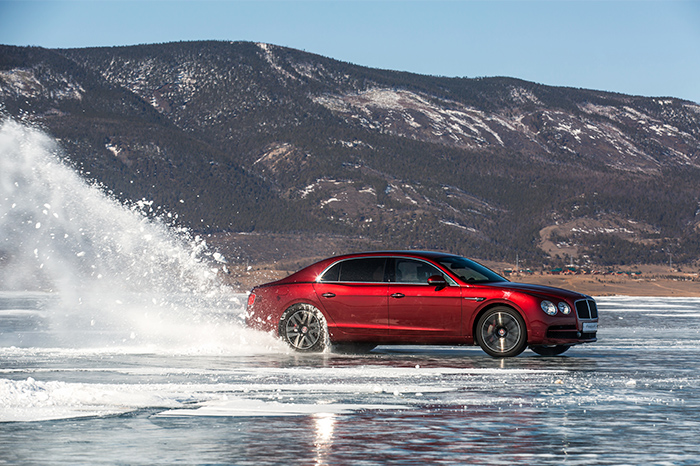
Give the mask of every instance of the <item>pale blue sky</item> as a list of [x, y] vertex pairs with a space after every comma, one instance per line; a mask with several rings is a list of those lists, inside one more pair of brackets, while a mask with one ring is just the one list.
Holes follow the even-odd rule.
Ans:
[[477, 1], [459, 0], [433, 1], [309, 0], [207, 1], [131, 0], [0, 0], [0, 44], [40, 46], [54, 48], [123, 45], [211, 39], [256, 41], [286, 46], [365, 66], [443, 76], [509, 76], [545, 84], [597, 89], [638, 95], [680, 97], [700, 103], [700, 1], [652, 0], [515, 0]]

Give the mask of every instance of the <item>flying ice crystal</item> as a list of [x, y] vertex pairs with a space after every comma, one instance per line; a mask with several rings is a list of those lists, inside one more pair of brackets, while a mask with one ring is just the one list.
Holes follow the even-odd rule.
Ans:
[[[7, 120], [0, 123], [0, 199], [0, 228], [5, 240], [0, 246], [0, 257], [6, 258], [0, 266], [0, 288], [8, 290], [42, 290], [56, 293], [59, 303], [52, 316], [54, 324], [73, 332], [88, 331], [93, 337], [113, 341], [131, 340], [180, 342], [201, 341], [211, 344], [216, 334], [224, 341], [244, 331], [238, 323], [244, 310], [243, 297], [220, 283], [216, 272], [206, 262], [226, 263], [222, 254], [209, 252], [205, 241], [148, 214], [154, 211], [153, 201], [141, 200], [128, 207], [86, 182], [74, 171], [59, 160], [57, 142], [38, 131]], [[72, 338], [78, 344], [85, 339]]]

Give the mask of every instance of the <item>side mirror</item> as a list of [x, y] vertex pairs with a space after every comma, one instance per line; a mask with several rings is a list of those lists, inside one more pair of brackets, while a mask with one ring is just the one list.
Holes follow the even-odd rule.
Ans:
[[442, 275], [434, 275], [429, 277], [427, 281], [429, 285], [431, 285], [439, 287], [443, 287], [447, 285], [447, 281], [445, 279]]

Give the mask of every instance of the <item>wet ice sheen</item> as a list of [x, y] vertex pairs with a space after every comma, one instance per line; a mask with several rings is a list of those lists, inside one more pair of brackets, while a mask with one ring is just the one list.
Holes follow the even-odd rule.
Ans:
[[[565, 357], [543, 358], [527, 352], [515, 359], [498, 360], [487, 357], [476, 348], [440, 347], [381, 347], [367, 355], [299, 355], [282, 348], [237, 353], [172, 351], [166, 348], [74, 348], [0, 347], [0, 376], [0, 462], [69, 463], [78, 456], [88, 463], [170, 464], [180, 462], [192, 464], [379, 464], [393, 461], [408, 464], [481, 462], [487, 464], [695, 464], [700, 453], [695, 437], [700, 428], [700, 346], [696, 337], [680, 338], [683, 333], [694, 335], [700, 324], [695, 317], [676, 319], [674, 314], [700, 308], [700, 300], [643, 298], [600, 298], [601, 326], [599, 343], [572, 349]], [[20, 320], [37, 316], [15, 309], [14, 327], [2, 326], [0, 340], [25, 330]]]

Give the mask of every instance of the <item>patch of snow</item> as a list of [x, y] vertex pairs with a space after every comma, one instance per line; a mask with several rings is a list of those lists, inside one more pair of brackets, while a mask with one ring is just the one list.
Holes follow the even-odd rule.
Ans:
[[[402, 122], [417, 130], [425, 127], [417, 118], [428, 119], [432, 135], [439, 138], [447, 138], [454, 143], [470, 144], [476, 142], [478, 146], [489, 145], [483, 134], [489, 134], [499, 145], [504, 146], [503, 138], [486, 122], [495, 122], [506, 128], [513, 127], [509, 122], [499, 117], [490, 117], [480, 110], [452, 101], [445, 101], [440, 105], [431, 102], [428, 97], [410, 91], [378, 88], [358, 93], [341, 96], [326, 95], [315, 97], [314, 101], [335, 112], [346, 114], [351, 114], [350, 118], [358, 118], [363, 126], [373, 129], [380, 128], [377, 124], [382, 116], [376, 112], [388, 112], [383, 116], [381, 127], [390, 132], [401, 132], [393, 127], [394, 122]], [[359, 112], [367, 117], [361, 117], [352, 112]]]
[[634, 231], [624, 228], [606, 228], [602, 227], [590, 229], [586, 228], [582, 228], [574, 227], [570, 231], [574, 233], [593, 234], [611, 234], [618, 233], [629, 234], [633, 234]]
[[114, 156], [116, 157], [120, 154], [121, 150], [121, 149], [111, 144], [106, 144], [105, 146], [107, 150], [108, 150], [113, 153]]
[[65, 76], [53, 76], [54, 83], [51, 85], [47, 83], [42, 83], [31, 69], [20, 69], [16, 68], [8, 71], [0, 71], [0, 84], [5, 83], [5, 85], [0, 85], [0, 95], [15, 95], [27, 98], [32, 98], [43, 96], [52, 99], [68, 99], [81, 100], [85, 91], [80, 84]]
[[340, 199], [336, 198], [337, 197], [333, 197], [321, 202], [321, 208], [322, 208], [329, 204], [333, 202], [340, 202]]
[[313, 193], [318, 185], [317, 183], [312, 183], [301, 190], [301, 196], [302, 198], [306, 198], [309, 194]]
[[477, 230], [473, 228], [465, 226], [455, 222], [444, 220], [439, 220], [439, 223], [449, 226], [458, 228], [463, 230], [472, 232], [473, 233], [477, 233]]
[[0, 412], [0, 422], [34, 421], [111, 415], [127, 412], [149, 406], [176, 407], [182, 404], [175, 399], [189, 397], [186, 393], [168, 393], [168, 386], [155, 388], [142, 385], [116, 385], [73, 383], [58, 381], [41, 382], [30, 377], [25, 380], [0, 379], [0, 404], [3, 408]]
[[190, 417], [194, 416], [217, 417], [244, 417], [277, 416], [300, 416], [330, 414], [349, 414], [361, 410], [396, 410], [411, 409], [405, 405], [358, 404], [326, 403], [311, 404], [307, 403], [286, 403], [274, 401], [265, 401], [252, 399], [241, 398], [230, 400], [220, 400], [208, 402], [202, 406], [195, 409], [175, 409], [159, 413], [156, 417]]
[[539, 105], [543, 105], [541, 101], [530, 91], [521, 87], [514, 87], [510, 89], [510, 95], [513, 100], [517, 103], [523, 104], [526, 103], [533, 103]]
[[294, 80], [298, 80], [298, 78], [290, 73], [280, 66], [277, 62], [277, 57], [273, 53], [271, 45], [264, 43], [257, 43], [257, 45], [261, 50], [266, 61], [270, 64], [271, 68], [286, 78]]

